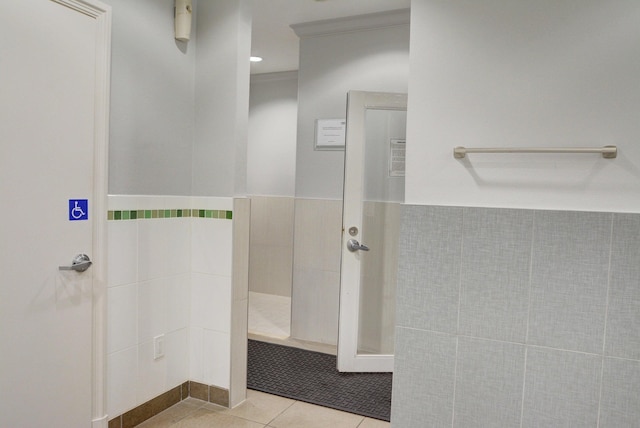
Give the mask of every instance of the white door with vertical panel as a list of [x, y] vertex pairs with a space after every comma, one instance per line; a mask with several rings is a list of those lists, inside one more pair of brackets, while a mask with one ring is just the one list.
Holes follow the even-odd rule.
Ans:
[[345, 372], [393, 372], [395, 314], [395, 298], [399, 227], [400, 204], [404, 201], [404, 165], [407, 95], [403, 94], [350, 91], [348, 97], [343, 215], [343, 225], [338, 352], [338, 370]]
[[[92, 427], [103, 410], [95, 402], [102, 399], [101, 368], [103, 360], [100, 355], [103, 337], [100, 320], [94, 322], [103, 312], [98, 310], [104, 284], [104, 204], [106, 196], [106, 134], [108, 87], [108, 8], [93, 1], [58, 0], [3, 1], [0, 5], [0, 182], [0, 396], [0, 427]], [[77, 254], [87, 254], [95, 263], [85, 271], [59, 270], [59, 266], [70, 266]], [[75, 204], [69, 200], [87, 200]], [[105, 427], [107, 420], [98, 420]]]

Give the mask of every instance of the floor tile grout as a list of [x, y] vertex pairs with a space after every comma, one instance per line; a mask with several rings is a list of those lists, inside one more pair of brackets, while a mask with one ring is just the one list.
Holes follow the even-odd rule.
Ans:
[[[194, 416], [198, 411], [203, 409], [214, 414], [224, 415], [232, 420], [240, 420], [258, 425], [262, 428], [274, 428], [273, 424], [277, 419], [282, 417], [298, 403], [320, 409], [325, 409], [335, 417], [335, 412], [345, 413], [345, 420], [355, 416], [361, 418], [356, 425], [348, 425], [354, 428], [362, 427], [369, 418], [362, 416], [340, 411], [295, 400], [255, 391], [260, 394], [249, 398], [243, 403], [252, 404], [258, 409], [260, 407], [255, 405], [269, 396], [271, 401], [276, 397], [283, 400], [291, 400], [292, 402], [287, 405], [266, 423], [252, 419], [244, 415], [232, 414], [224, 410], [234, 411], [234, 409], [219, 408], [219, 406], [207, 406], [211, 403], [202, 400], [192, 399], [188, 402], [182, 401], [144, 422], [141, 426], [148, 427], [154, 427], [154, 421], [162, 421], [162, 415], [174, 408], [182, 403], [186, 404], [188, 403], [195, 404], [192, 409], [178, 419], [174, 420], [172, 419], [162, 422], [162, 426], [169, 427], [174, 427], [180, 425], [190, 427], [188, 419]], [[194, 421], [194, 427], [198, 423]], [[194, 403], [195, 400], [201, 403]]]

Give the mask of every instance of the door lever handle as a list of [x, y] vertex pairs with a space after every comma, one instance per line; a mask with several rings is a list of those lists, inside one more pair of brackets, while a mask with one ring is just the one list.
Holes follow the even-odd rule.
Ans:
[[359, 251], [357, 250], [368, 251], [371, 250], [366, 245], [360, 244], [357, 240], [353, 239], [350, 239], [347, 243], [347, 247], [349, 251], [354, 252]]
[[85, 254], [78, 254], [73, 260], [71, 266], [59, 266], [59, 270], [67, 271], [65, 270], [71, 270], [79, 272], [83, 272], [87, 270], [92, 264], [92, 262], [89, 257]]

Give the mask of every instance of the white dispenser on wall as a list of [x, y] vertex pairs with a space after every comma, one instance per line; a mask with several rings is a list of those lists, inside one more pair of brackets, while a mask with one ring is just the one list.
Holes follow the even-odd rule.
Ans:
[[192, 11], [192, 0], [175, 0], [175, 39], [184, 42], [189, 41], [191, 29]]

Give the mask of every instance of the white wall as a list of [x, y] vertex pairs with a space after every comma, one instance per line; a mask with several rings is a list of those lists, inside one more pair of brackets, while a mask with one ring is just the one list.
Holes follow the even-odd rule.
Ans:
[[[189, 195], [191, 191], [192, 148], [194, 135], [194, 101], [195, 97], [194, 78], [196, 42], [194, 38], [188, 43], [175, 42], [173, 35], [173, 18], [174, 0], [105, 0], [113, 9], [109, 173], [109, 193], [116, 194]], [[196, 31], [194, 22], [192, 36]]]
[[199, 2], [196, 16], [198, 48], [196, 58], [195, 84], [197, 89], [195, 100], [195, 116], [196, 126], [193, 156], [192, 195], [226, 197], [246, 194], [248, 106], [249, 102], [249, 81], [250, 65], [247, 59], [250, 55], [251, 33], [251, 19], [250, 2], [246, 0], [220, 0]]
[[349, 90], [393, 92], [406, 92], [408, 82], [409, 42], [408, 10], [384, 14], [386, 22], [381, 28], [380, 14], [369, 15], [343, 20], [296, 25], [295, 30], [302, 37], [300, 45], [299, 100], [297, 144], [295, 217], [291, 335], [296, 338], [335, 345], [337, 341], [342, 223], [342, 199], [344, 168], [344, 151], [314, 151], [315, 119], [342, 118], [346, 117], [346, 96]]
[[[142, 196], [111, 197], [112, 210], [159, 209], [166, 201], [172, 209], [188, 208], [231, 211], [236, 208], [230, 195], [245, 193], [249, 76], [249, 55], [251, 24], [248, 1], [232, 0], [197, 2], [190, 43], [184, 44], [173, 39], [173, 0], [144, 0], [133, 2], [113, 0], [114, 20], [112, 119], [111, 193], [146, 194]], [[155, 218], [138, 221], [115, 221], [109, 225], [109, 333], [108, 378], [109, 414], [112, 418], [188, 379], [230, 390], [230, 403], [234, 405], [244, 398], [246, 383], [242, 378], [243, 347], [246, 343], [246, 309], [243, 324], [242, 307], [246, 308], [246, 266], [238, 261], [246, 255], [233, 241], [248, 228], [248, 203], [238, 203], [244, 215], [232, 221], [220, 218]], [[167, 356], [155, 361], [150, 353], [153, 335], [162, 332], [166, 335]], [[205, 195], [214, 197], [198, 198], [189, 195]], [[168, 196], [173, 194], [189, 196], [183, 198]], [[232, 359], [232, 351], [241, 357]]]
[[247, 166], [247, 193], [251, 195], [272, 196], [293, 196], [295, 191], [296, 134], [298, 101], [297, 97], [298, 89], [297, 72], [288, 72], [251, 75], [249, 118]]
[[[328, 27], [335, 33], [329, 33], [315, 25], [300, 25], [295, 28], [300, 37], [299, 101], [298, 120], [296, 176], [296, 197], [341, 199], [344, 169], [344, 151], [314, 151], [315, 123], [316, 119], [346, 118], [346, 97], [349, 90], [356, 90], [407, 93], [409, 54], [409, 27], [406, 23], [409, 17], [408, 11], [389, 14], [389, 19], [398, 25], [367, 30], [343, 32], [357, 25], [366, 25], [367, 16], [341, 22], [344, 26], [342, 32], [335, 32], [337, 27]], [[379, 25], [377, 13], [371, 25]]]
[[[437, 0], [414, 0], [412, 4], [411, 71], [409, 90], [406, 203], [417, 204], [508, 207], [605, 211], [639, 211], [640, 207], [640, 122], [639, 118], [640, 90], [638, 79], [640, 71], [640, 6], [636, 0], [611, 0], [513, 2], [500, 0], [446, 2]], [[481, 147], [510, 146], [558, 147], [565, 146], [601, 146], [618, 145], [618, 159], [607, 160], [597, 155], [470, 155], [464, 160], [453, 159], [452, 151], [455, 146]]]
[[[177, 218], [160, 218], [137, 220], [112, 220], [108, 222], [108, 279], [107, 300], [108, 304], [107, 327], [107, 409], [110, 419], [165, 392], [189, 379], [189, 346], [191, 259], [191, 218]], [[190, 208], [190, 197], [133, 196], [109, 196], [109, 211]], [[165, 356], [157, 360], [153, 359], [153, 337], [165, 334]]]

